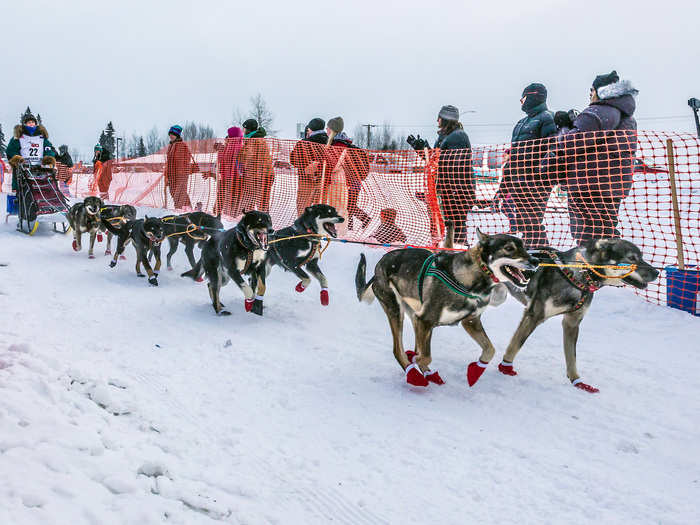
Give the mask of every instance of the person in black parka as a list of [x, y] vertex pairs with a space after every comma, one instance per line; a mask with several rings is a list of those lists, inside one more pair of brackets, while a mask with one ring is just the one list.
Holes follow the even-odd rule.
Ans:
[[549, 137], [556, 135], [557, 131], [552, 112], [548, 110], [546, 103], [547, 95], [546, 87], [539, 83], [532, 83], [524, 89], [520, 100], [522, 111], [528, 115], [517, 123], [513, 131], [509, 160], [504, 164], [502, 184], [498, 194], [508, 195], [515, 211], [511, 218], [511, 230], [520, 232], [527, 248], [543, 247], [548, 244], [545, 228], [542, 224], [547, 203], [555, 182], [548, 180], [547, 176], [540, 173], [539, 166], [542, 156], [546, 153], [551, 141]]

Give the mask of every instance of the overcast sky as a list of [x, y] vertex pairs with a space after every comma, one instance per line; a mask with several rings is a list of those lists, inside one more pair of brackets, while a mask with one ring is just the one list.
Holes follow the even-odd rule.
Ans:
[[684, 131], [695, 130], [686, 99], [700, 96], [700, 1], [587, 1], [537, 0], [468, 2], [464, 1], [277, 1], [131, 1], [32, 0], [3, 3], [1, 24], [3, 74], [0, 120], [7, 136], [27, 104], [41, 115], [55, 145], [65, 143], [88, 155], [108, 120], [112, 120], [120, 135], [144, 134], [155, 124], [165, 132], [170, 124], [193, 120], [210, 124], [220, 136], [231, 125], [234, 107], [247, 108], [251, 95], [262, 93], [275, 115], [279, 136], [293, 138], [297, 122], [342, 115], [349, 131], [358, 123], [392, 122], [404, 136], [411, 131], [435, 137], [434, 121], [441, 104], [452, 104], [475, 113], [464, 114], [462, 120], [473, 143], [507, 142], [514, 123], [522, 116], [518, 100], [525, 85], [536, 80], [548, 86], [550, 109], [585, 108], [594, 75], [616, 70], [640, 89], [637, 115], [640, 127]]

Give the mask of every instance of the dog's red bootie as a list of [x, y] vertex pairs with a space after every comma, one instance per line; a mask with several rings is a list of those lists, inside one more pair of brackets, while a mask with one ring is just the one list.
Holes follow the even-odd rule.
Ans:
[[437, 370], [433, 370], [435, 371], [430, 371], [426, 372], [425, 377], [428, 382], [433, 383], [439, 385], [444, 385], [445, 383], [444, 381], [439, 374]]
[[305, 288], [301, 280], [296, 286], [295, 289], [296, 292], [301, 293], [305, 291]]
[[480, 360], [479, 361], [470, 363], [467, 370], [467, 380], [470, 387], [474, 385], [479, 379], [485, 370], [489, 363], [485, 363]]
[[590, 393], [598, 393], [599, 389], [585, 383], [583, 383], [581, 379], [577, 379], [572, 382], [573, 386], [580, 389]]
[[503, 361], [498, 365], [498, 369], [502, 374], [510, 376], [516, 376], [517, 372], [514, 370], [513, 363], [509, 363], [505, 361]]
[[411, 385], [416, 386], [423, 387], [427, 387], [429, 384], [429, 382], [416, 364], [411, 364], [406, 369], [406, 382]]
[[103, 240], [103, 235], [100, 233], [98, 233], [97, 236], [97, 241], [101, 243]]
[[95, 259], [95, 255], [93, 254], [89, 254], [88, 257], [90, 259]]
[[417, 354], [416, 352], [411, 350], [406, 350], [405, 353], [409, 361], [409, 363], [414, 363], [416, 358]]
[[110, 249], [106, 249], [105, 252], [105, 256], [113, 254], [112, 253]]
[[79, 247], [77, 242], [78, 241], [74, 240], [72, 242], [72, 249], [77, 252], [78, 250], [79, 252]]
[[321, 290], [320, 295], [320, 301], [323, 306], [328, 306], [329, 304], [329, 294], [328, 289], [325, 288]]
[[204, 280], [205, 279], [201, 276], [194, 279], [196, 280], [194, 281], [199, 282], [203, 282]]
[[244, 305], [246, 313], [247, 312], [251, 312], [253, 308], [254, 300], [255, 299], [245, 299]]
[[120, 255], [119, 259], [122, 260], [126, 260], [127, 258], [126, 256], [122, 255]]

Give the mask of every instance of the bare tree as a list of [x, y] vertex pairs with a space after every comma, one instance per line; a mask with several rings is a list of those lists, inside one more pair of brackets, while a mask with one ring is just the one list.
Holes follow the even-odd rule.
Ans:
[[146, 151], [148, 155], [156, 153], [162, 148], [166, 145], [166, 139], [162, 137], [156, 126], [154, 126], [148, 133], [146, 136]]
[[207, 139], [214, 138], [214, 133], [213, 128], [205, 124], [192, 122], [187, 121], [183, 127], [182, 137], [184, 141]]
[[406, 149], [402, 142], [402, 138], [395, 133], [393, 127], [390, 122], [386, 121], [381, 125], [372, 125], [370, 131], [369, 144], [367, 138], [367, 125], [357, 124], [354, 129], [354, 144], [358, 146], [366, 149], [386, 151], [393, 150]]
[[246, 119], [255, 119], [258, 123], [259, 127], [265, 128], [268, 135], [275, 135], [279, 130], [271, 129], [274, 122], [274, 115], [271, 111], [267, 103], [261, 93], [250, 98], [250, 108], [245, 112], [241, 111], [238, 107], [234, 108], [233, 115], [233, 122], [241, 126]]

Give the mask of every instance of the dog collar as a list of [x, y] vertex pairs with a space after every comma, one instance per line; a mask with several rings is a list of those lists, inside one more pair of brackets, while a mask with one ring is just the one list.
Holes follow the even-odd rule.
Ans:
[[[577, 278], [574, 272], [569, 268], [562, 266], [564, 263], [558, 255], [558, 254], [550, 250], [543, 250], [540, 252], [547, 255], [554, 263], [558, 265], [557, 268], [567, 279], [572, 285], [581, 291], [587, 293], [592, 293], [600, 289], [601, 287], [591, 276], [589, 271], [585, 269], [581, 270], [581, 275], [583, 278], [583, 282]], [[576, 309], [580, 308], [581, 305]]]
[[459, 295], [472, 299], [483, 301], [483, 297], [473, 293], [459, 282], [451, 275], [447, 272], [438, 268], [434, 263], [439, 254], [431, 254], [424, 262], [418, 277], [418, 290], [419, 300], [423, 302], [423, 288], [425, 277], [433, 277], [439, 280], [453, 292]]
[[491, 280], [495, 283], [499, 283], [500, 281], [490, 269], [483, 261], [479, 255], [479, 266], [483, 273], [484, 273], [491, 278]]

